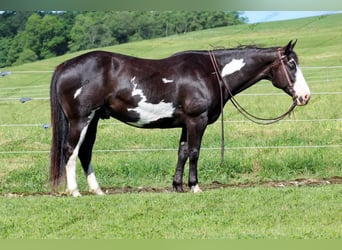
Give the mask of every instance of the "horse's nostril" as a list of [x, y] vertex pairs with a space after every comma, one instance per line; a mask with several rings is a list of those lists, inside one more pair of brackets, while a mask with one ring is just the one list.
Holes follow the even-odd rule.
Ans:
[[310, 95], [308, 94], [307, 94], [304, 96], [304, 100], [308, 101], [310, 99]]

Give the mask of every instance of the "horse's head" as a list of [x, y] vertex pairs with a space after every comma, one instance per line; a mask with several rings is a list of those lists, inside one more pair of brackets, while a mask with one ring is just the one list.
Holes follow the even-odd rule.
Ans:
[[285, 47], [277, 49], [278, 57], [271, 67], [271, 79], [274, 86], [278, 88], [282, 89], [288, 94], [293, 97], [295, 103], [300, 106], [307, 104], [310, 98], [311, 94], [308, 86], [306, 82], [299, 66], [297, 56], [293, 49], [297, 41], [294, 42], [290, 41]]

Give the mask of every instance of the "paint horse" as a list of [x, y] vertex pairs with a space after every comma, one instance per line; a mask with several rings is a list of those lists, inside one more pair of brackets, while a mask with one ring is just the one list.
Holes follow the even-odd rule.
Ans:
[[57, 66], [52, 78], [50, 91], [51, 103], [52, 136], [50, 178], [54, 189], [66, 176], [67, 192], [73, 196], [81, 196], [76, 181], [76, 162], [79, 157], [91, 192], [100, 195], [104, 194], [97, 182], [91, 162], [93, 146], [96, 138], [97, 126], [99, 119], [115, 118], [127, 124], [141, 128], [181, 128], [178, 153], [178, 159], [173, 180], [174, 191], [182, 192], [184, 165], [189, 159], [189, 169], [188, 184], [193, 192], [201, 192], [198, 184], [197, 167], [202, 137], [208, 124], [214, 123], [220, 115], [224, 104], [235, 95], [263, 79], [271, 80], [274, 86], [283, 90], [293, 98], [293, 104], [301, 106], [307, 104], [310, 98], [310, 91], [299, 66], [297, 56], [293, 49], [296, 43], [291, 41], [283, 47], [260, 48], [253, 46], [248, 46], [230, 49], [220, 49], [209, 51], [184, 51], [161, 60], [144, 59], [113, 53], [101, 51], [90, 52], [71, 59]]

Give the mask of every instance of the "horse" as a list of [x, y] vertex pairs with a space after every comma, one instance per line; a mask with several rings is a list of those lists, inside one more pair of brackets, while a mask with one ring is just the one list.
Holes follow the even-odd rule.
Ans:
[[224, 105], [237, 94], [263, 79], [269, 80], [277, 88], [281, 89], [293, 98], [293, 107], [307, 105], [311, 94], [300, 68], [297, 55], [293, 50], [296, 43], [291, 40], [284, 46], [272, 47], [242, 46], [235, 48], [223, 49], [183, 51], [162, 59], [144, 59], [121, 54], [103, 51], [89, 52], [66, 61], [56, 67], [51, 80], [50, 95], [52, 138], [50, 157], [50, 182], [54, 189], [66, 178], [66, 190], [69, 196], [81, 196], [76, 181], [76, 164], [78, 156], [86, 177], [90, 192], [99, 195], [104, 194], [97, 181], [91, 161], [99, 120], [113, 118], [132, 126], [149, 129], [158, 128], [164, 129], [175, 128], [181, 129], [178, 151], [178, 158], [172, 184], [174, 191], [183, 192], [183, 176], [185, 163], [189, 160], [188, 186], [193, 193], [201, 192], [198, 182], [197, 165], [200, 153], [201, 140], [207, 126], [215, 122], [221, 114]]

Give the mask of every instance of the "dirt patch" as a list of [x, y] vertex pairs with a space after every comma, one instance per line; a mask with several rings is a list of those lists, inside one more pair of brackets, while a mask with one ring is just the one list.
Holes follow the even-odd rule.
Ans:
[[342, 177], [338, 176], [334, 176], [334, 177], [327, 178], [313, 179], [307, 179], [303, 178], [294, 180], [280, 181], [271, 181], [253, 182], [237, 184], [224, 184], [217, 182], [213, 182], [213, 183], [209, 185], [208, 189], [221, 188], [235, 188], [256, 187], [289, 187], [294, 186], [292, 187], [311, 186], [318, 186], [336, 184], [342, 184]]
[[[228, 184], [222, 183], [215, 181], [210, 184], [201, 184], [200, 186], [202, 190], [222, 189], [235, 188], [261, 187], [272, 187], [276, 188], [287, 187], [317, 186], [329, 185], [336, 184], [342, 184], [342, 177], [334, 176], [335, 177], [316, 179], [299, 179], [287, 181], [273, 181], [253, 182], [234, 184]], [[172, 187], [163, 188], [141, 187], [126, 187], [122, 188], [105, 188], [104, 191], [108, 194], [133, 193], [147, 192], [154, 193], [160, 193], [173, 192]], [[188, 187], [185, 185], [183, 186], [185, 192], [190, 191]]]
[[[300, 179], [284, 181], [271, 181], [253, 182], [234, 184], [226, 184], [215, 181], [210, 184], [204, 184], [200, 185], [203, 190], [223, 189], [236, 188], [261, 187], [270, 187], [274, 188], [291, 187], [316, 186], [321, 186], [337, 184], [342, 184], [342, 176], [334, 176], [329, 178], [307, 179], [304, 178]], [[174, 192], [172, 187], [161, 188], [147, 187], [131, 187], [126, 187], [114, 188], [103, 188], [103, 190], [106, 194], [113, 195], [117, 194], [134, 193], [165, 193]], [[39, 192], [35, 193], [14, 193], [0, 194], [0, 196], [9, 198], [16, 197], [39, 196], [54, 196], [58, 197], [67, 196], [67, 193], [48, 193]], [[184, 191], [187, 192], [189, 191], [188, 187], [184, 184]], [[91, 194], [86, 192], [82, 195], [89, 195]]]

